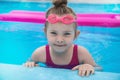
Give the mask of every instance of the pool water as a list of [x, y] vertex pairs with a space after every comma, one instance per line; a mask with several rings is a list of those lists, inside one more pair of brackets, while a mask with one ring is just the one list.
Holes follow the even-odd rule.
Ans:
[[[34, 50], [38, 47], [47, 44], [47, 40], [43, 31], [44, 24], [29, 23], [17, 22], [6, 22], [0, 21], [0, 63], [17, 64], [21, 64], [25, 62], [31, 55]], [[75, 43], [76, 44], [81, 45], [87, 48], [90, 52], [94, 59], [95, 59], [96, 63], [102, 66], [105, 72], [111, 72], [120, 73], [120, 68], [119, 70], [120, 64], [120, 49], [119, 51], [120, 45], [120, 27], [113, 28], [109, 28], [89, 26], [79, 26], [78, 28], [81, 32], [81, 33], [78, 38], [74, 41]], [[51, 5], [52, 4], [48, 2], [32, 3], [26, 3], [20, 2], [22, 3], [16, 2], [0, 2], [0, 9], [0, 13], [6, 13], [12, 10], [23, 10], [40, 11], [44, 12], [49, 9]], [[120, 12], [120, 10], [115, 10], [114, 7], [116, 5], [112, 4], [106, 4], [102, 5], [98, 4], [83, 4], [73, 3], [69, 3], [68, 6], [72, 7], [73, 10], [77, 13], [114, 13], [119, 14]], [[118, 8], [120, 8], [120, 4], [117, 4]]]

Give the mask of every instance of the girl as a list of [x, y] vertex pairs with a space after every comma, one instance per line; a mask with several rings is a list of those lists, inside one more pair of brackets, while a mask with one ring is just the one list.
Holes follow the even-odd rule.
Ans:
[[48, 45], [43, 46], [36, 49], [33, 54], [31, 59], [33, 60], [25, 63], [25, 66], [28, 67], [32, 67], [37, 66], [36, 62], [42, 62], [47, 64], [47, 66], [57, 68], [66, 68], [74, 70], [78, 70], [79, 71], [79, 75], [84, 76], [86, 75], [87, 76], [94, 73], [94, 67], [96, 67], [96, 64], [93, 59], [89, 53], [84, 47], [73, 44], [73, 42], [77, 37], [80, 33], [81, 32], [77, 30], [77, 27], [76, 16], [72, 9], [66, 6], [67, 4], [67, 0], [53, 0], [54, 7], [51, 8], [47, 11], [46, 16], [46, 21], [44, 31], [48, 40]]

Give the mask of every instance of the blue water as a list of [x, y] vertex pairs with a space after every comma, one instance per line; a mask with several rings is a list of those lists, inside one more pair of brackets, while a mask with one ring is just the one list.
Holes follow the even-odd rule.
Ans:
[[[105, 5], [99, 4], [93, 4], [95, 5], [91, 4], [87, 4], [73, 3], [68, 3], [68, 6], [72, 8], [73, 8], [73, 10], [77, 13], [107, 13], [105, 12], [110, 13], [120, 13], [120, 4], [116, 4], [118, 3], [114, 4], [103, 4]], [[16, 2], [6, 2], [8, 3], [1, 1], [0, 2], [0, 6], [1, 4], [0, 9], [0, 13], [3, 13], [8, 12], [12, 10], [26, 10], [39, 11], [43, 11], [43, 12], [48, 10], [52, 5], [51, 3], [47, 2], [41, 2], [37, 3], [33, 2], [35, 3], [31, 2], [32, 3], [28, 2], [30, 3], [26, 2], [22, 3], [24, 2], [20, 3]]]
[[[30, 57], [32, 53], [37, 47], [47, 44], [47, 40], [43, 31], [42, 32], [44, 24], [27, 23], [17, 22], [4, 22], [0, 21], [0, 63], [18, 64], [22, 64], [23, 63]], [[76, 44], [81, 45], [87, 48], [88, 49], [95, 60], [97, 64], [101, 65], [106, 72], [111, 72], [120, 73], [120, 68], [119, 70], [120, 64], [120, 49], [119, 51], [120, 45], [120, 29], [119, 27], [115, 28], [108, 28], [88, 26], [79, 26], [78, 28], [81, 32], [81, 33], [78, 38], [74, 41]], [[44, 11], [48, 10], [51, 5], [52, 4], [47, 2], [33, 3], [27, 3], [9, 2], [0, 2], [0, 9], [0, 13], [6, 13], [12, 10], [24, 10], [41, 11], [46, 12]], [[72, 7], [75, 12], [78, 13], [114, 13], [119, 14], [120, 12], [120, 10], [117, 9], [115, 9], [115, 5], [113, 4], [104, 4], [106, 5], [94, 4], [95, 5], [87, 4], [69, 3], [68, 6]], [[120, 4], [117, 4], [118, 8], [120, 9]]]

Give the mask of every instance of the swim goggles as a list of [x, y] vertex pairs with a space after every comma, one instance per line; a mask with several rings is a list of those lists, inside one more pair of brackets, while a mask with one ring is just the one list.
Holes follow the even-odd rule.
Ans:
[[61, 22], [65, 24], [70, 24], [77, 21], [75, 19], [72, 15], [68, 14], [64, 16], [60, 16], [60, 17], [55, 14], [50, 14], [46, 20], [52, 24], [59, 22]]

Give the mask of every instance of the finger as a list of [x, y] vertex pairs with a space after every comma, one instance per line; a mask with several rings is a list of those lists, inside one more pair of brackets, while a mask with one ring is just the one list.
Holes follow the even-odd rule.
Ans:
[[79, 70], [78, 75], [81, 76], [82, 76], [82, 72], [83, 71]]
[[89, 76], [90, 74], [90, 70], [87, 70], [86, 72], [86, 76]]
[[29, 61], [27, 64], [26, 62], [27, 67], [31, 67], [31, 65]]
[[85, 76], [86, 72], [86, 70], [82, 70], [81, 76]]
[[94, 74], [94, 69], [92, 69], [91, 72], [91, 74]]
[[34, 67], [35, 65], [35, 63], [33, 62], [31, 62], [31, 67]]
[[25, 63], [24, 65], [25, 67], [29, 67], [28, 64], [29, 63]]
[[78, 66], [76, 66], [71, 69], [73, 70], [77, 70], [78, 68]]
[[35, 65], [35, 63], [33, 61], [31, 64], [31, 67], [34, 67]]
[[28, 65], [27, 66], [31, 68], [33, 64], [31, 63], [33, 62], [28, 62]]

